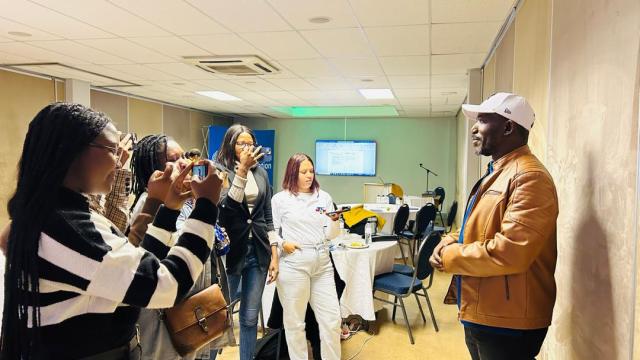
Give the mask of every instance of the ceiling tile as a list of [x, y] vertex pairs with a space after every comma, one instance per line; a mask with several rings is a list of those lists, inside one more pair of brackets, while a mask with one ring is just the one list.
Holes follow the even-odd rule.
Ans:
[[298, 78], [292, 78], [290, 79], [269, 79], [268, 81], [273, 84], [283, 89], [288, 91], [297, 90], [315, 90], [315, 87], [305, 80]]
[[324, 56], [330, 58], [368, 58], [373, 55], [366, 38], [362, 30], [357, 28], [347, 28], [343, 29], [309, 30], [299, 32]]
[[148, 49], [128, 40], [120, 38], [116, 38], [112, 39], [101, 39], [77, 40], [82, 44], [114, 54], [118, 54], [122, 57], [136, 63], [150, 63], [173, 62], [174, 60], [166, 56], [152, 50]]
[[328, 77], [337, 75], [337, 70], [330, 65], [325, 59], [305, 59], [301, 60], [282, 60], [279, 62], [291, 71], [301, 77]]
[[140, 76], [109, 68], [102, 65], [90, 64], [82, 64], [82, 65], [75, 66], [79, 68], [84, 70], [111, 77], [122, 80], [133, 82], [140, 85], [143, 80]]
[[384, 73], [376, 58], [349, 59], [341, 58], [330, 59], [329, 60], [343, 76], [350, 77], [373, 76], [377, 76], [384, 75]]
[[134, 1], [124, 0], [110, 0], [111, 2], [173, 34], [182, 35], [228, 33], [228, 30], [192, 6], [185, 2], [172, 0], [138, 0]]
[[221, 1], [201, 0], [186, 0], [191, 4], [213, 19], [227, 28], [237, 33], [271, 31], [280, 31], [293, 30], [273, 8], [267, 3], [263, 1], [249, 0]]
[[[72, 39], [85, 39], [109, 37], [104, 35], [103, 31], [125, 37], [156, 36], [166, 36], [170, 34], [156, 26], [108, 2], [101, 0], [92, 0], [89, 7], [86, 0], [35, 0], [43, 6], [56, 11], [48, 11], [47, 15], [52, 17], [43, 19], [45, 24], [59, 24], [59, 26], [75, 26], [76, 23], [82, 25], [70, 31], [72, 36], [63, 35]], [[64, 17], [58, 20], [54, 17], [60, 16], [57, 12], [67, 15], [68, 17]], [[103, 30], [96, 34], [94, 28], [89, 26], [89, 24]], [[79, 20], [75, 21], [69, 17]], [[47, 30], [55, 33], [57, 31]]]
[[429, 80], [430, 80], [429, 76], [389, 76], [388, 78], [391, 85], [394, 89], [401, 89], [424, 88], [429, 88]]
[[466, 74], [468, 69], [476, 68], [480, 68], [486, 56], [486, 53], [471, 53], [469, 54], [459, 54], [437, 55], [433, 55], [431, 58], [431, 70], [432, 74]]
[[4, 52], [0, 52], [0, 64], [8, 64], [27, 63], [34, 62], [34, 59], [27, 57], [16, 55], [9, 53]]
[[275, 85], [270, 82], [254, 77], [242, 77], [233, 81], [233, 83], [253, 91], [278, 91], [282, 89]]
[[318, 52], [312, 47], [295, 31], [288, 31], [286, 32], [273, 32], [251, 33], [242, 34], [242, 37], [272, 58], [279, 60], [286, 59], [307, 59], [320, 57]]
[[198, 84], [202, 85], [202, 88], [200, 90], [222, 91], [226, 92], [231, 91], [247, 91], [247, 89], [232, 82], [228, 80], [218, 79], [212, 79], [210, 80], [200, 80], [194, 81]]
[[377, 27], [369, 28], [365, 28], [366, 33], [370, 41], [372, 47], [378, 56], [422, 55], [430, 55], [429, 40], [429, 25], [415, 25], [413, 26]]
[[197, 46], [209, 52], [213, 55], [245, 55], [252, 54], [261, 55], [262, 53], [256, 48], [246, 41], [235, 34], [215, 34], [211, 35], [184, 36], [183, 38]]
[[362, 26], [378, 26], [401, 25], [424, 24], [429, 23], [429, 1], [425, 0], [396, 0], [392, 1], [386, 0], [349, 0], [359, 21]]
[[293, 94], [303, 100], [317, 100], [330, 99], [334, 98], [329, 94], [329, 92], [318, 90], [297, 90], [295, 91], [291, 91]]
[[480, 1], [472, 0], [431, 0], [432, 18], [432, 23], [453, 23], [476, 22], [491, 22], [504, 21], [512, 8], [515, 0], [484, 0]]
[[381, 57], [379, 58], [382, 65], [383, 69], [387, 75], [429, 75], [429, 56], [404, 56], [402, 57]]
[[130, 65], [107, 65], [106, 67], [119, 71], [130, 74], [148, 80], [178, 80], [179, 77], [156, 70], [148, 66], [137, 64], [132, 64]]
[[350, 84], [341, 77], [322, 77], [320, 78], [308, 78], [305, 79], [317, 88], [321, 90], [344, 90], [352, 88]]
[[431, 80], [431, 88], [446, 88], [450, 87], [457, 88], [462, 88], [467, 87], [468, 83], [468, 78], [466, 74], [457, 74], [453, 75], [432, 75]]
[[419, 97], [415, 98], [405, 97], [404, 98], [400, 98], [398, 99], [399, 103], [403, 106], [426, 106], [430, 104], [430, 98], [426, 97]]
[[[53, 34], [38, 30], [32, 27], [24, 25], [20, 23], [6, 19], [0, 17], [0, 34], [5, 38], [10, 40], [8, 41], [27, 41], [50, 40], [60, 39], [60, 37]], [[22, 32], [27, 33], [32, 35], [27, 37], [21, 36], [17, 36], [9, 34], [9, 32]]]
[[362, 89], [367, 88], [371, 89], [382, 88], [390, 88], [390, 85], [386, 77], [382, 76], [375, 76], [371, 77], [355, 77], [346, 79], [353, 88]]
[[131, 61], [122, 58], [105, 52], [70, 40], [59, 40], [55, 41], [47, 41], [29, 42], [29, 44], [52, 51], [56, 51], [75, 58], [88, 62], [96, 64], [130, 64]]
[[445, 88], [440, 88], [432, 87], [431, 89], [431, 93], [433, 97], [438, 97], [442, 96], [447, 97], [462, 97], [466, 96], [467, 92], [467, 88], [466, 87], [462, 88], [453, 88], [449, 87]]
[[178, 37], [142, 37], [140, 38], [130, 38], [128, 39], [142, 46], [160, 53], [171, 57], [175, 60], [181, 60], [186, 56], [200, 56], [209, 55], [210, 52], [192, 44], [189, 42]]
[[489, 23], [469, 23], [447, 24], [436, 24], [432, 25], [432, 38], [431, 42], [432, 54], [480, 53], [487, 53], [502, 24], [501, 22], [493, 22]]
[[[358, 23], [347, 0], [333, 0], [311, 1], [289, 0], [269, 0], [269, 2], [284, 19], [295, 28], [301, 30], [334, 28], [357, 27]], [[320, 16], [330, 18], [330, 22], [318, 24], [310, 22], [309, 19]]]
[[282, 100], [286, 101], [295, 100], [300, 100], [299, 98], [287, 91], [264, 91], [260, 93], [269, 98], [276, 100]]
[[396, 96], [401, 99], [404, 98], [425, 98], [430, 96], [430, 92], [429, 89], [425, 88], [421, 89], [398, 89], [394, 88], [393, 90]]
[[149, 67], [158, 70], [175, 76], [182, 79], [189, 80], [203, 80], [215, 78], [213, 74], [198, 68], [194, 66], [183, 63], [162, 63], [160, 64], [148, 64]]
[[39, 62], [57, 62], [69, 65], [79, 64], [83, 64], [88, 62], [55, 52], [37, 47], [26, 43], [18, 42], [12, 42], [10, 43], [0, 43], [0, 51], [15, 55], [34, 59]]

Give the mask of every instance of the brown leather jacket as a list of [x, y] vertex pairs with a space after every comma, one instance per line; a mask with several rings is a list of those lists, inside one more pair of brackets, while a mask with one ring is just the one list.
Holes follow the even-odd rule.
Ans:
[[[551, 322], [556, 293], [554, 274], [557, 256], [556, 235], [556, 222], [558, 214], [558, 201], [554, 182], [544, 166], [530, 151], [528, 146], [523, 146], [495, 161], [493, 165], [494, 171], [475, 187], [471, 194], [477, 193], [476, 201], [466, 223], [464, 230], [463, 244], [458, 244], [459, 232], [448, 235], [445, 239], [451, 243], [442, 250], [443, 271], [460, 275], [460, 285], [461, 293], [459, 318], [464, 321], [491, 326], [515, 329], [535, 329], [548, 327]], [[451, 287], [457, 290], [456, 276]]]

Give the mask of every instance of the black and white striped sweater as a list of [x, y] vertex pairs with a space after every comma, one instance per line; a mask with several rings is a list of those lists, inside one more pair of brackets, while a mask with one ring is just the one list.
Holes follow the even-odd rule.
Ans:
[[102, 352], [128, 343], [135, 332], [135, 324], [140, 308], [164, 308], [171, 307], [185, 296], [203, 269], [203, 265], [210, 254], [214, 236], [213, 226], [217, 217], [217, 207], [207, 199], [198, 199], [190, 217], [185, 223], [183, 233], [177, 238], [175, 225], [179, 212], [161, 206], [140, 247], [135, 247], [103, 216], [90, 211], [87, 200], [83, 195], [63, 188], [60, 192], [56, 209], [46, 223], [41, 234], [38, 254], [39, 258], [41, 331], [46, 356], [55, 359], [72, 359]]

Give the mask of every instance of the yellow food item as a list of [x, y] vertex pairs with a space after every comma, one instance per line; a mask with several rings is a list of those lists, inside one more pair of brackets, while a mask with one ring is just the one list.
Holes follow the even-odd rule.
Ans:
[[351, 242], [351, 247], [362, 247], [363, 245], [363, 243], [361, 242]]

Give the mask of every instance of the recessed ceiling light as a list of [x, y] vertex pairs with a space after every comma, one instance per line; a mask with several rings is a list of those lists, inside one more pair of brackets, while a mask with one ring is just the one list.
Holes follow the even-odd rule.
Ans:
[[196, 93], [200, 95], [212, 98], [217, 100], [224, 101], [241, 101], [241, 99], [223, 92], [219, 91], [197, 91]]
[[373, 82], [373, 79], [361, 79], [362, 82]]
[[254, 81], [246, 81], [245, 84], [256, 84], [256, 82]]
[[441, 95], [446, 95], [444, 96], [451, 95], [455, 95], [458, 93], [454, 91], [450, 91], [452, 92], [441, 92]]
[[32, 35], [32, 34], [25, 32], [15, 31], [11, 31], [7, 33], [10, 35], [21, 37], [31, 37]]
[[392, 99], [394, 98], [393, 94], [390, 89], [359, 89], [358, 91], [367, 99]]
[[185, 85], [185, 83], [179, 82], [173, 82], [172, 84], [177, 86], [181, 86]]
[[331, 21], [331, 18], [322, 16], [318, 16], [320, 17], [314, 17], [309, 19], [309, 22], [317, 24], [322, 24], [327, 23]]

